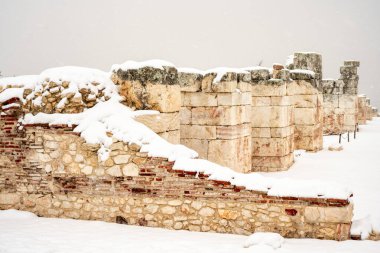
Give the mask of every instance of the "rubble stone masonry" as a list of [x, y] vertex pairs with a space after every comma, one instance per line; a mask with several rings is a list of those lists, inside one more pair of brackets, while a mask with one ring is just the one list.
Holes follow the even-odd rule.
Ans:
[[100, 220], [125, 224], [197, 231], [241, 234], [248, 235], [255, 231], [270, 231], [277, 232], [286, 237], [303, 238], [314, 238], [344, 240], [349, 238], [352, 213], [352, 205], [346, 200], [315, 198], [273, 197], [261, 192], [257, 192], [234, 186], [227, 182], [210, 180], [206, 174], [173, 170], [173, 163], [162, 158], [148, 157], [146, 153], [140, 153], [138, 145], [129, 145], [115, 140], [111, 147], [110, 158], [102, 163], [98, 159], [97, 152], [98, 146], [88, 144], [67, 126], [27, 125], [22, 129], [17, 128], [17, 108], [0, 117], [0, 209], [14, 208], [33, 212], [41, 216], [93, 220]]

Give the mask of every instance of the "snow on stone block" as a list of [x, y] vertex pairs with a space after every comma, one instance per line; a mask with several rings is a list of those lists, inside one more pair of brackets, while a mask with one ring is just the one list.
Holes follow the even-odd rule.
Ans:
[[0, 93], [0, 103], [3, 103], [13, 98], [17, 98], [21, 100], [19, 101], [23, 101], [23, 93], [24, 89], [22, 88], [8, 88], [1, 92]]
[[151, 59], [153, 60], [141, 61], [143, 62], [131, 61], [127, 61], [121, 64], [116, 64], [112, 65], [111, 70], [111, 71], [116, 72], [119, 70], [125, 71], [134, 69], [138, 69], [146, 67], [149, 67], [164, 70], [164, 67], [176, 67], [171, 63], [167, 61], [156, 59]]
[[256, 246], [258, 245], [263, 246], [263, 245], [271, 247], [272, 249], [276, 249], [281, 248], [281, 247], [284, 243], [284, 239], [280, 234], [268, 232], [256, 232], [248, 237], [244, 243], [244, 248], [248, 248], [252, 246]]
[[237, 79], [237, 74], [249, 74], [249, 72], [242, 69], [237, 68], [219, 67], [220, 68], [215, 68], [205, 71], [205, 74], [214, 74], [216, 75], [214, 79], [213, 78], [213, 83], [218, 83], [222, 81], [236, 81]]

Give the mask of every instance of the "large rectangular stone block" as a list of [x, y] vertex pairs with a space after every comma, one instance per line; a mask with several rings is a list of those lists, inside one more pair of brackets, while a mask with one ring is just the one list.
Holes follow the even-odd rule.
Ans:
[[216, 107], [198, 107], [192, 108], [192, 124], [201, 125], [236, 125], [249, 122], [250, 121], [249, 117], [249, 113], [251, 109], [251, 106], [220, 106]]
[[251, 135], [251, 127], [249, 123], [243, 123], [245, 124], [230, 126], [217, 126], [216, 129], [216, 138], [219, 139], [234, 139]]
[[312, 82], [314, 82], [314, 80], [295, 80], [293, 81], [288, 83], [287, 86], [286, 92], [288, 96], [299, 95], [313, 95], [318, 94], [318, 90], [317, 90]]
[[240, 105], [250, 105], [251, 103], [251, 93], [249, 92], [234, 92], [232, 93], [218, 93], [217, 98], [217, 104], [220, 105], [224, 106], [225, 105], [233, 106]]
[[184, 106], [192, 107], [207, 106], [217, 106], [218, 102], [217, 98], [218, 94], [217, 93], [213, 93], [193, 92], [183, 92], [183, 102]]
[[252, 127], [285, 127], [290, 125], [291, 123], [291, 114], [290, 110], [288, 106], [269, 106], [267, 107], [252, 107], [252, 112], [251, 121]]
[[288, 136], [290, 137], [278, 138], [252, 138], [252, 155], [255, 156], [284, 156], [292, 152], [293, 150], [293, 140], [292, 136]]
[[294, 162], [294, 154], [292, 153], [287, 154], [289, 155], [281, 156], [253, 156], [252, 159], [252, 172], [270, 172], [287, 170]]
[[245, 137], [231, 140], [212, 140], [209, 142], [208, 153], [208, 160], [215, 162], [224, 166], [230, 167], [236, 171], [242, 172], [246, 172], [250, 171], [251, 167], [251, 142], [250, 137]]
[[188, 139], [204, 139], [209, 140], [218, 138], [217, 137], [217, 128], [216, 126], [198, 125], [181, 125], [180, 134], [181, 132], [181, 138]]
[[177, 130], [179, 130], [180, 126], [180, 116], [178, 112], [174, 112], [176, 113], [162, 113], [154, 115], [143, 115], [135, 117], [135, 120], [145, 125], [150, 128], [156, 133], [160, 133], [168, 131]]
[[286, 84], [282, 80], [274, 79], [269, 79], [271, 80], [263, 81], [259, 81], [255, 84], [252, 85], [252, 96], [256, 97], [257, 95], [258, 97], [265, 96], [285, 96], [286, 94]]
[[187, 139], [181, 138], [180, 141], [181, 144], [196, 151], [201, 159], [208, 159], [208, 140], [194, 139]]

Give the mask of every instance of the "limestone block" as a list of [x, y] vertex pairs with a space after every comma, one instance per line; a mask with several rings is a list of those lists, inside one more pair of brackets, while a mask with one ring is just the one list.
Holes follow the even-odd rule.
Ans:
[[312, 81], [314, 80], [298, 80], [294, 81], [287, 83], [287, 87], [286, 91], [288, 96], [299, 95], [311, 95], [318, 94], [318, 90], [315, 87], [315, 83]]
[[176, 113], [162, 113], [154, 115], [142, 115], [135, 117], [135, 120], [145, 125], [151, 129], [156, 133], [160, 133], [168, 131], [177, 130], [180, 128], [180, 116], [178, 112], [174, 112]]
[[270, 137], [275, 138], [279, 138], [286, 137], [290, 136], [294, 134], [294, 126], [287, 126], [289, 127], [274, 128], [270, 128]]
[[184, 125], [189, 124], [191, 124], [191, 108], [189, 107], [181, 107], [180, 110], [179, 114], [180, 116], [180, 124]]
[[278, 96], [274, 96], [270, 97], [271, 101], [271, 105], [274, 106], [289, 106], [293, 105], [292, 97], [288, 96], [282, 96], [276, 97]]
[[252, 96], [252, 106], [255, 107], [270, 106], [272, 105], [272, 101], [271, 97], [267, 96]]
[[318, 96], [316, 95], [294, 95], [292, 98], [293, 105], [297, 108], [310, 108], [317, 107], [318, 105]]
[[148, 84], [146, 87], [146, 92], [148, 95], [147, 103], [153, 107], [148, 109], [156, 110], [163, 112], [178, 112], [181, 105], [181, 94], [179, 85], [162, 85]]
[[190, 107], [209, 106], [217, 106], [218, 104], [218, 94], [214, 93], [209, 93], [199, 92], [193, 93], [195, 92], [183, 92], [183, 105], [186, 106]]
[[161, 133], [158, 133], [158, 135], [169, 142], [173, 144], [179, 144], [180, 142], [180, 130], [172, 130], [174, 131], [169, 131]]
[[201, 87], [201, 82], [203, 77], [201, 74], [195, 73], [189, 73], [181, 72], [181, 70], [179, 70], [178, 75], [178, 81], [180, 85], [182, 93], [183, 92], [196, 92], [200, 91]]
[[187, 139], [181, 138], [180, 143], [181, 141], [181, 144], [194, 150], [198, 153], [199, 157], [199, 158], [206, 159], [207, 159], [208, 147], [208, 140], [192, 139]]
[[215, 126], [195, 125], [182, 125], [180, 130], [181, 138], [188, 139], [216, 139], [217, 137], [217, 127]]
[[284, 156], [292, 152], [293, 139], [289, 137], [284, 137], [286, 138], [252, 138], [252, 155], [255, 156]]
[[128, 164], [124, 166], [123, 165], [122, 172], [125, 177], [126, 176], [138, 176], [139, 174], [139, 168], [136, 164], [132, 163], [130, 163]]
[[250, 170], [251, 164], [251, 158], [250, 160], [251, 152], [251, 141], [250, 137], [241, 138], [232, 140], [213, 140], [209, 141], [208, 154], [208, 160], [223, 165], [240, 172], [246, 172]]
[[217, 97], [217, 101], [218, 105], [250, 105], [251, 103], [251, 93], [249, 92], [234, 92], [232, 93], [219, 93]]
[[353, 214], [353, 207], [351, 203], [350, 205], [343, 207], [321, 207], [309, 206], [305, 208], [305, 221], [311, 223], [318, 223], [322, 222], [335, 223], [351, 223], [351, 221]]
[[294, 121], [295, 125], [313, 125], [319, 123], [318, 114], [317, 108], [294, 108]]
[[270, 138], [271, 136], [271, 128], [269, 127], [253, 127], [252, 130], [252, 137], [265, 138]]
[[248, 122], [250, 121], [248, 116], [251, 106], [220, 106], [216, 107], [200, 107], [192, 108], [192, 124], [199, 125], [236, 125]]
[[269, 79], [271, 80], [263, 81], [259, 81], [256, 83], [252, 85], [252, 96], [256, 97], [257, 96], [285, 96], [287, 92], [286, 90], [287, 90], [285, 82], [279, 79]]
[[0, 205], [14, 205], [19, 203], [20, 201], [20, 196], [18, 194], [14, 193], [0, 193]]
[[294, 162], [294, 157], [293, 152], [289, 154], [284, 156], [253, 156], [252, 159], [252, 170], [250, 171], [256, 172], [260, 171], [265, 172], [270, 172], [287, 170]]
[[289, 107], [285, 106], [270, 106], [266, 107], [252, 107], [252, 111], [251, 122], [252, 127], [285, 127], [290, 125], [291, 123], [291, 115], [289, 109]]
[[230, 126], [217, 126], [216, 129], [216, 138], [219, 139], [234, 139], [246, 136], [250, 136], [251, 132], [251, 127], [249, 123], [245, 123], [245, 124]]

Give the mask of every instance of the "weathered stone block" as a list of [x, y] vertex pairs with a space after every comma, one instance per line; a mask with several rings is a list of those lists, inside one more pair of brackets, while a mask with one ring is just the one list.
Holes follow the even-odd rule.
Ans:
[[353, 207], [351, 203], [350, 205], [343, 207], [306, 207], [305, 210], [305, 220], [306, 222], [315, 223], [323, 223], [327, 222], [336, 223], [351, 223]]
[[[142, 115], [135, 117], [135, 120], [145, 125], [151, 129], [156, 133], [162, 133], [168, 131], [179, 130], [180, 126], [180, 116], [178, 112], [174, 112], [176, 113], [163, 113], [152, 115]], [[185, 113], [188, 111], [181, 111]], [[185, 117], [187, 115], [184, 115], [184, 119]]]
[[204, 139], [209, 140], [218, 138], [217, 137], [217, 128], [216, 126], [196, 125], [182, 125], [180, 130], [181, 138], [188, 139]]
[[253, 84], [252, 87], [252, 95], [253, 97], [260, 96], [258, 97], [265, 96], [285, 96], [287, 91], [286, 90], [286, 85], [284, 81], [279, 79], [269, 79], [271, 80], [263, 81], [259, 81]]
[[183, 92], [183, 102], [184, 106], [192, 107], [207, 106], [217, 106], [218, 104], [218, 98], [217, 100], [218, 94], [216, 93], [211, 93], [195, 92], [197, 93], [189, 92]]

